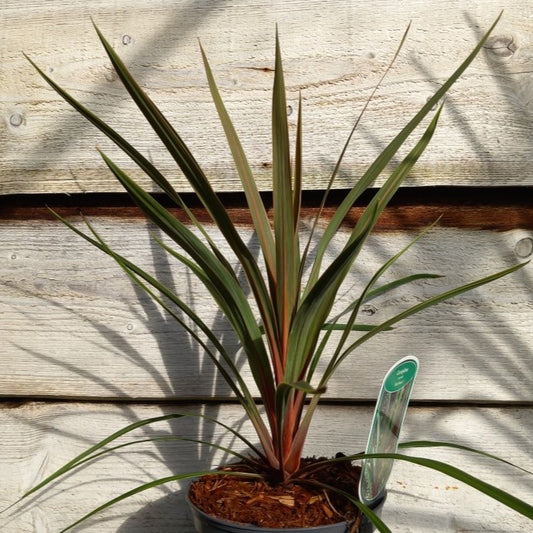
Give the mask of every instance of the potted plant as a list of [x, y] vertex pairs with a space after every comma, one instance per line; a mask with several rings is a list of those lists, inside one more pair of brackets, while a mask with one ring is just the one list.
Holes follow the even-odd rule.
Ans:
[[[214, 419], [249, 449], [250, 455], [224, 450], [235, 457], [235, 462], [212, 471], [183, 473], [150, 482], [99, 506], [63, 531], [131, 495], [171, 481], [195, 478], [189, 493], [198, 532], [239, 531], [303, 531], [332, 532], [389, 530], [375, 511], [357, 499], [358, 467], [351, 463], [366, 456], [361, 454], [319, 459], [302, 458], [303, 447], [314, 414], [331, 378], [346, 359], [364, 342], [410, 316], [443, 301], [521, 269], [522, 263], [431, 297], [378, 324], [368, 325], [359, 321], [359, 310], [367, 300], [435, 274], [419, 273], [384, 283], [381, 277], [425, 232], [387, 261], [343, 311], [332, 317], [333, 306], [341, 286], [379, 217], [430, 142], [438, 122], [444, 95], [479, 53], [497, 20], [463, 63], [396, 136], [350, 189], [320, 236], [316, 250], [310, 251], [310, 239], [303, 240], [300, 231], [301, 197], [303, 183], [301, 97], [294, 154], [291, 159], [281, 52], [277, 35], [272, 107], [272, 217], [270, 218], [216, 84], [205, 53], [201, 50], [209, 88], [223, 127], [246, 198], [261, 252], [259, 261], [244, 242], [226, 208], [182, 139], [137, 82], [97, 28], [98, 35], [121, 81], [191, 185], [201, 203], [235, 255], [245, 280], [238, 277], [234, 266], [164, 175], [127, 140], [66, 92], [35, 65], [42, 77], [71, 105], [114, 142], [145, 172], [176, 206], [187, 214], [191, 223], [184, 224], [103, 153], [103, 160], [142, 211], [177, 245], [176, 249], [156, 238], [158, 245], [173, 259], [185, 265], [201, 281], [237, 336], [258, 389], [260, 402], [253, 396], [235, 363], [233, 356], [197, 313], [182, 297], [117, 251], [110, 248], [88, 221], [86, 231], [57, 215], [70, 229], [113, 258], [135, 284], [143, 289], [196, 340], [225, 379], [255, 429], [260, 445], [256, 446], [233, 429]], [[341, 252], [330, 264], [323, 264], [327, 248], [354, 202], [366, 191], [391, 163], [407, 139], [432, 111], [432, 118], [407, 155], [396, 164], [351, 231]], [[297, 519], [284, 516], [279, 524], [271, 524], [259, 516], [239, 516], [241, 484], [245, 484], [249, 500], [276, 502], [287, 508], [299, 507], [301, 498], [308, 506], [305, 516], [310, 516], [313, 503], [322, 509], [322, 525], [303, 523], [287, 529]], [[423, 458], [390, 452], [373, 458], [398, 459], [442, 471], [474, 487], [532, 519], [533, 506], [450, 465]], [[133, 423], [85, 451], [24, 495], [22, 500], [74, 468], [113, 449], [118, 438], [145, 424], [186, 415], [174, 414]], [[355, 125], [335, 166], [311, 232], [316, 233], [321, 214]], [[205, 495], [221, 487], [224, 493], [215, 500], [229, 501], [229, 505], [219, 506]], [[323, 360], [326, 344], [336, 342], [327, 361]], [[402, 446], [449, 445], [455, 444], [417, 442]], [[218, 447], [198, 440], [202, 445]]]

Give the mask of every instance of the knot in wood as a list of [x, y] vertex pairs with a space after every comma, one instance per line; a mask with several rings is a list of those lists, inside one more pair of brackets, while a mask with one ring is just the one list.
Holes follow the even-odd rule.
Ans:
[[14, 112], [9, 118], [9, 122], [12, 127], [17, 127], [17, 128], [23, 125], [24, 121], [24, 117], [22, 113], [18, 112]]
[[515, 253], [518, 257], [523, 258], [527, 258], [533, 254], [533, 238], [527, 237], [521, 239], [516, 243], [515, 248]]
[[366, 304], [361, 307], [361, 313], [366, 316], [372, 316], [376, 314], [378, 310], [375, 306], [367, 304]]
[[493, 62], [502, 63], [509, 61], [515, 53], [518, 47], [513, 37], [508, 35], [497, 35], [489, 38], [484, 47], [489, 57]]

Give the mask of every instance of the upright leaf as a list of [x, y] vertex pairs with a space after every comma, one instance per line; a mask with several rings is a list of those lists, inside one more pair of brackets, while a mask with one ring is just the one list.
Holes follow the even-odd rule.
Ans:
[[200, 166], [182, 139], [170, 123], [136, 81], [118, 55], [95, 25], [98, 35], [114, 68], [127, 91], [180, 168], [208, 212], [237, 256], [246, 276], [257, 303], [264, 324], [269, 332], [275, 332], [275, 326], [272, 322], [272, 306], [265, 283], [255, 258], [242, 239], [223, 204], [215, 192]]
[[203, 62], [212, 98], [220, 118], [243, 188], [254, 225], [261, 247], [271, 282], [275, 283], [275, 258], [274, 241], [268, 217], [249, 164], [235, 129], [221, 97], [205, 52], [201, 46]]
[[349, 192], [336, 210], [326, 230], [321, 237], [317, 250], [317, 256], [311, 273], [309, 287], [311, 287], [318, 277], [325, 252], [332, 238], [337, 231], [348, 212], [360, 195], [371, 186], [385, 168], [391, 161], [401, 147], [414, 130], [439, 102], [477, 56], [502, 16], [501, 12], [497, 18], [469, 55], [455, 71], [402, 129], [379, 155]]
[[289, 331], [293, 312], [298, 296], [298, 289], [297, 282], [299, 270], [299, 254], [295, 247], [294, 233], [293, 190], [291, 172], [290, 149], [287, 115], [287, 106], [279, 37], [276, 32], [275, 71], [272, 106], [272, 118], [273, 200], [276, 265], [276, 282], [275, 305], [280, 336], [280, 351], [283, 365], [286, 365]]

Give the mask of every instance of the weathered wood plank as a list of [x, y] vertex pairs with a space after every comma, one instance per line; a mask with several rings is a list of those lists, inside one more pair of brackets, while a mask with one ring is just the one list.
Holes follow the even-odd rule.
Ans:
[[[167, 407], [132, 405], [117, 406], [101, 404], [52, 404], [29, 403], [16, 407], [0, 406], [0, 423], [2, 434], [0, 508], [10, 504], [27, 489], [86, 447], [119, 428], [139, 419], [177, 411], [194, 412], [194, 407]], [[175, 442], [161, 442], [115, 453], [75, 472], [25, 509], [16, 509], [6, 515], [0, 515], [0, 527], [4, 533], [52, 533], [100, 503], [144, 482], [187, 470], [205, 467], [223, 460], [220, 455]], [[462, 484], [433, 472], [397, 462], [391, 476], [384, 518], [394, 532], [401, 533], [488, 531], [508, 532], [529, 531], [531, 522]], [[461, 408], [410, 408], [402, 440], [421, 439], [446, 439], [477, 447], [510, 459], [524, 468], [533, 469], [530, 440], [533, 429], [533, 418], [529, 409]], [[181, 492], [175, 483], [162, 488], [151, 490], [108, 511], [88, 524], [88, 530], [108, 533], [193, 532]], [[324, 407], [319, 412], [309, 440], [308, 454], [331, 454], [341, 450], [355, 453], [364, 448], [371, 415], [370, 407]], [[531, 477], [511, 468], [496, 466], [485, 459], [440, 449], [424, 453], [417, 453], [455, 464], [520, 497], [530, 500], [533, 489]], [[179, 434], [187, 436], [222, 437], [218, 444], [229, 444], [228, 438], [192, 419], [181, 422], [165, 423], [135, 433], [136, 438]], [[205, 407], [205, 414], [219, 416], [226, 422], [242, 429], [244, 434], [253, 438], [249, 426], [243, 424], [238, 406]], [[335, 435], [335, 449], [331, 450], [323, 439], [324, 434]]]
[[[113, 262], [54, 221], [33, 220], [0, 222], [0, 274], [2, 297], [0, 303], [0, 394], [4, 396], [165, 399], [189, 397], [227, 397], [228, 389], [216, 375], [208, 360], [147, 297], [138, 294], [118, 267]], [[329, 394], [331, 398], [372, 399], [376, 396], [381, 376], [393, 361], [411, 352], [422, 359], [422, 373], [414, 396], [421, 400], [533, 402], [531, 307], [532, 265], [528, 265], [519, 273], [412, 318], [392, 332], [376, 337], [345, 363], [345, 369], [331, 382]], [[386, 279], [392, 279], [418, 271], [445, 273], [447, 278], [417, 285], [364, 305], [362, 320], [376, 323], [436, 292], [482, 276], [532, 256], [532, 232], [519, 229], [501, 232], [437, 228], [406, 255]], [[137, 219], [120, 220], [102, 217], [92, 221], [104, 239], [191, 298], [196, 309], [230, 346], [235, 346], [225, 324], [202, 289], [178, 264], [169, 265], [161, 250], [151, 241], [144, 221]], [[414, 233], [383, 231], [374, 236], [348, 283], [343, 297], [338, 303], [339, 310], [381, 264], [405, 245]], [[254, 241], [248, 229], [242, 228], [245, 241]], [[345, 233], [340, 231], [336, 245], [340, 249]]]
[[[46, 71], [135, 142], [183, 188], [183, 180], [126, 99], [97, 40], [90, 22], [91, 14], [148, 91], [190, 143], [218, 190], [240, 189], [205, 83], [196, 38], [201, 37], [262, 188], [269, 188], [269, 117], [274, 25], [278, 22], [283, 43], [292, 130], [295, 126], [297, 96], [301, 89], [304, 96], [306, 187], [322, 188], [357, 115], [390, 59], [409, 21], [413, 21], [410, 36], [399, 62], [378, 93], [346, 158], [339, 180], [339, 187], [349, 186], [382, 147], [466, 55], [503, 7], [506, 13], [489, 45], [451, 94], [432, 146], [408, 181], [408, 185], [533, 185], [531, 104], [533, 92], [531, 80], [533, 19], [523, 15], [531, 10], [529, 0], [491, 1], [453, 2], [336, 1], [333, 9], [329, 0], [287, 2], [280, 0], [242, 4], [213, 0], [198, 3], [163, 0], [98, 2], [48, 0], [46, 6], [30, 1], [4, 0], [1, 7], [0, 52], [0, 112], [3, 124], [0, 130], [0, 194], [17, 193], [112, 191], [119, 189], [94, 150], [95, 144], [114, 153], [109, 144], [66, 107], [30, 67], [20, 52], [25, 51]], [[117, 160], [136, 175], [133, 165], [117, 156]]]

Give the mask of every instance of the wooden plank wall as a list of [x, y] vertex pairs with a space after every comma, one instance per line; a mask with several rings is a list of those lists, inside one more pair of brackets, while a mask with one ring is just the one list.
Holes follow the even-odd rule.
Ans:
[[[135, 290], [113, 263], [84, 244], [50, 216], [44, 205], [50, 205], [78, 224], [80, 208], [107, 240], [189, 295], [197, 309], [230, 344], [230, 334], [199, 286], [175, 265], [170, 265], [150, 240], [150, 227], [122, 194], [93, 149], [101, 146], [138, 179], [138, 171], [50, 90], [22, 56], [23, 51], [59, 82], [145, 151], [184, 192], [186, 185], [126, 98], [95, 36], [91, 15], [194, 150], [250, 242], [254, 242], [238, 185], [202, 73], [197, 37], [201, 39], [262, 188], [269, 189], [269, 102], [272, 77], [274, 27], [278, 23], [285, 61], [291, 131], [295, 126], [297, 94], [302, 91], [304, 104], [306, 185], [304, 226], [312, 217], [317, 191], [324, 187], [343, 143], [370, 92], [390, 60], [409, 21], [413, 24], [403, 53], [375, 97], [348, 152], [328, 212], [381, 148], [464, 58], [503, 7], [504, 15], [486, 48], [450, 94], [433, 144], [385, 215], [346, 287], [345, 299], [422, 227], [442, 216], [439, 225], [394, 269], [397, 276], [417, 270], [444, 273], [446, 277], [371, 303], [363, 310], [369, 321], [382, 319], [435, 292], [529, 258], [533, 255], [533, 7], [528, 0], [426, 2], [382, 0], [267, 0], [262, 2], [141, 0], [59, 1], [3, 0], [0, 6], [0, 355], [0, 509], [5, 507], [73, 455], [131, 421], [170, 412], [202, 412], [239, 427], [253, 440], [252, 431], [204, 356], [164, 314]], [[308, 454], [360, 451], [365, 445], [372, 409], [382, 375], [393, 361], [409, 353], [419, 356], [422, 367], [402, 438], [452, 440], [501, 455], [532, 471], [533, 397], [532, 265], [517, 274], [433, 309], [365, 346], [335, 378], [310, 436]], [[115, 454], [75, 473], [40, 499], [0, 515], [0, 529], [7, 533], [51, 533], [114, 495], [154, 478], [221, 462], [222, 455], [171, 441]], [[395, 532], [531, 531], [531, 522], [450, 479], [398, 463], [393, 470], [384, 518]], [[193, 532], [180, 487], [169, 485], [120, 504], [80, 530], [106, 533]], [[430, 456], [453, 462], [532, 502], [532, 477], [470, 456], [438, 450]], [[205, 423], [189, 418], [136, 432], [137, 437], [179, 435], [230, 440]], [[338, 247], [362, 208], [356, 205], [338, 237]]]

